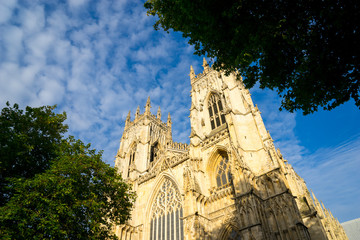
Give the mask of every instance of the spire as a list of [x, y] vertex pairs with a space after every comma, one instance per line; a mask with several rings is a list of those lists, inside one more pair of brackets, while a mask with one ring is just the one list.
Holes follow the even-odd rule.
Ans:
[[159, 105], [157, 113], [157, 118], [161, 120], [161, 110]]
[[138, 105], [135, 115], [135, 120], [137, 120], [140, 114], [140, 108]]
[[203, 61], [203, 65], [204, 71], [206, 74], [209, 70], [209, 66], [204, 56]]
[[130, 110], [126, 118], [125, 124], [125, 128], [127, 128], [130, 123], [131, 119], [130, 118], [130, 113], [131, 115]]
[[145, 115], [150, 115], [150, 111], [151, 105], [150, 100], [150, 96], [149, 96], [146, 103], [145, 110]]
[[195, 79], [195, 74], [192, 64], [190, 67], [190, 72], [189, 77], [190, 75], [190, 79], [191, 81], [194, 77]]

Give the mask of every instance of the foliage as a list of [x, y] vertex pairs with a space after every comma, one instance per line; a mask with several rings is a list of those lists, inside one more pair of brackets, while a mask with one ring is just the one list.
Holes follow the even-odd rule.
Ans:
[[281, 107], [291, 112], [301, 109], [305, 115], [317, 111], [319, 106], [329, 111], [352, 98], [357, 106], [360, 107], [359, 91], [360, 93], [359, 72], [360, 64], [359, 57], [360, 49], [357, 45], [360, 41], [360, 10], [360, 3], [354, 0], [324, 1], [298, 0], [291, 1], [235, 0], [224, 1], [210, 0], [149, 0], [144, 4], [150, 15], [157, 15], [158, 19], [154, 25], [155, 29], [162, 28], [167, 31], [171, 29], [182, 32], [184, 37], [189, 39], [189, 43], [195, 46], [195, 54], [208, 56], [215, 59], [214, 68], [228, 72], [236, 70], [243, 76], [246, 87], [251, 88], [259, 81], [260, 88], [268, 88], [277, 91], [282, 98], [282, 103]]
[[66, 113], [56, 114], [53, 111], [55, 107], [47, 106], [36, 108], [26, 107], [25, 112], [16, 104], [11, 108], [8, 102], [6, 107], [2, 109], [0, 119], [0, 207], [7, 202], [11, 195], [11, 186], [6, 179], [9, 178], [31, 178], [49, 168], [52, 160], [57, 154], [60, 143], [63, 135], [67, 130], [67, 126], [63, 124], [66, 118]]
[[[111, 230], [113, 224], [123, 224], [129, 217], [135, 197], [129, 186], [123, 182], [121, 176], [117, 174], [117, 170], [104, 163], [101, 159], [101, 154], [90, 148], [90, 144], [86, 145], [79, 140], [70, 137], [58, 141], [55, 149], [52, 154], [48, 159], [49, 167], [28, 177], [21, 176], [15, 173], [13, 177], [7, 178], [7, 185], [11, 186], [12, 194], [7, 203], [0, 207], [0, 235], [5, 239], [116, 239]], [[38, 110], [44, 114], [60, 117], [52, 114], [53, 107], [43, 107]], [[15, 119], [24, 119], [19, 115], [27, 115], [14, 106], [13, 115], [19, 114]], [[12, 136], [9, 144], [2, 142], [1, 148], [6, 147], [11, 143], [17, 146]], [[26, 140], [19, 142], [27, 147]], [[62, 124], [64, 118], [57, 123]], [[3, 163], [3, 154], [0, 159]], [[34, 143], [34, 148], [39, 147]], [[21, 154], [26, 155], [22, 150]]]

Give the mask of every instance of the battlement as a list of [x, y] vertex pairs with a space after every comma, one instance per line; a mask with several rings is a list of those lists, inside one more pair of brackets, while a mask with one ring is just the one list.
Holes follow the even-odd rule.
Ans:
[[184, 151], [189, 151], [189, 145], [185, 143], [175, 142], [172, 141], [167, 143], [167, 148], [170, 149]]

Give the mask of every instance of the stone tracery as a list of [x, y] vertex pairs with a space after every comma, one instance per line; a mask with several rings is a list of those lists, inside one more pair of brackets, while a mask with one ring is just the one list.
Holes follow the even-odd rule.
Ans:
[[150, 226], [150, 240], [166, 240], [175, 239], [173, 240], [183, 239], [183, 211], [181, 197], [180, 192], [171, 180], [165, 179], [159, 190], [152, 206]]
[[225, 115], [222, 102], [221, 101], [220, 97], [216, 94], [212, 93], [210, 97], [208, 103], [208, 108], [211, 126], [211, 129], [214, 129], [220, 126], [226, 122], [225, 119]]
[[227, 155], [226, 154], [222, 154], [220, 157], [220, 160], [217, 166], [216, 171], [216, 179], [217, 187], [221, 187], [226, 186], [230, 183], [232, 177], [231, 176], [229, 159]]

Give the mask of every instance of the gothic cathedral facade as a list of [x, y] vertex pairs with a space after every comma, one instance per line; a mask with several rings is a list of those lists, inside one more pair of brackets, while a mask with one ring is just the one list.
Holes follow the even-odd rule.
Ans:
[[189, 144], [172, 142], [172, 121], [169, 113], [166, 123], [162, 122], [160, 108], [155, 116], [151, 112], [150, 98], [146, 103], [145, 112], [141, 115], [139, 107], [135, 114], [135, 119], [131, 121], [129, 111], [115, 164], [126, 181], [132, 185], [137, 194], [131, 220], [127, 224], [114, 227], [114, 231], [121, 240], [175, 240], [210, 239], [214, 240], [233, 239], [255, 240], [266, 239], [286, 240], [299, 239], [347, 239], [344, 231], [339, 223], [325, 207], [315, 197], [311, 197], [303, 179], [299, 177], [292, 167], [282, 156], [279, 149], [275, 149], [272, 138], [265, 127], [258, 108], [253, 104], [249, 91], [245, 89], [241, 80], [237, 80], [235, 74], [226, 75], [211, 68], [204, 59], [204, 71], [196, 76], [191, 66], [190, 72], [192, 105], [190, 111], [191, 132]]

